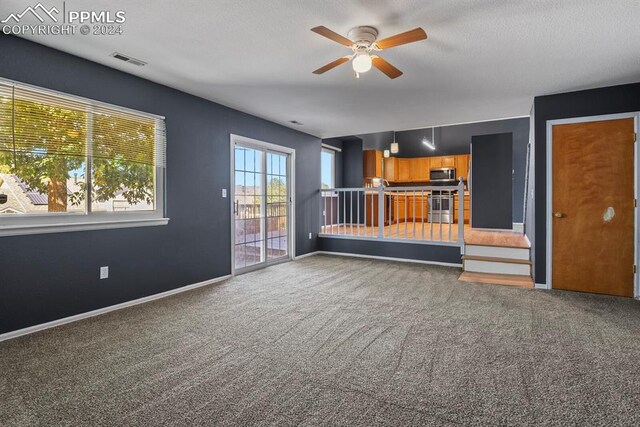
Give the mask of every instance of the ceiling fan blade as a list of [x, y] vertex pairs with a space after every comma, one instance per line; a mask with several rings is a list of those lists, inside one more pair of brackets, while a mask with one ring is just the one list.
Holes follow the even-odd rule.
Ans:
[[422, 40], [427, 39], [427, 35], [425, 31], [421, 28], [415, 28], [415, 29], [376, 41], [375, 44], [379, 49], [385, 49], [410, 43]]
[[323, 26], [317, 26], [310, 30], [320, 35], [330, 39], [345, 46], [350, 47], [353, 45], [353, 41], [352, 41], [345, 37]]
[[404, 73], [399, 70], [388, 62], [382, 58], [378, 56], [372, 56], [372, 64], [381, 71], [389, 77], [389, 78], [394, 79], [402, 75]]
[[338, 59], [312, 72], [315, 74], [322, 74], [346, 62], [350, 59], [349, 55], [344, 57], [338, 58]]

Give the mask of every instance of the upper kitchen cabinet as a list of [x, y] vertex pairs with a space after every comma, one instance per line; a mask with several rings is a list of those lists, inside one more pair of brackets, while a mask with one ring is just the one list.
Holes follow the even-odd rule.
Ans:
[[366, 150], [364, 153], [364, 178], [366, 179], [382, 177], [391, 183], [427, 183], [430, 179], [430, 169], [435, 168], [456, 168], [456, 179], [462, 177], [466, 181], [468, 177], [470, 156], [468, 154], [460, 155], [426, 157], [410, 158], [400, 158], [396, 157], [382, 158], [382, 152], [374, 150]]
[[397, 181], [402, 182], [411, 182], [411, 167], [413, 159], [407, 158], [398, 158], [398, 168]]
[[458, 180], [461, 178], [466, 181], [468, 180], [469, 167], [470, 161], [470, 155], [466, 154], [464, 155], [459, 155], [455, 156], [456, 180]]
[[394, 157], [390, 157], [388, 158], [384, 158], [383, 161], [384, 166], [383, 171], [383, 177], [389, 182], [394, 182], [398, 181], [398, 159]]
[[409, 159], [410, 161], [409, 165], [410, 169], [410, 181], [415, 182], [424, 182], [429, 181], [430, 158], [426, 157], [422, 157], [416, 158]]
[[431, 157], [430, 159], [431, 161], [430, 168], [451, 168], [455, 167], [455, 156], [439, 156], [435, 157]]
[[383, 156], [381, 151], [375, 150], [365, 150], [363, 153], [363, 174], [365, 179], [372, 178], [382, 178], [382, 162]]

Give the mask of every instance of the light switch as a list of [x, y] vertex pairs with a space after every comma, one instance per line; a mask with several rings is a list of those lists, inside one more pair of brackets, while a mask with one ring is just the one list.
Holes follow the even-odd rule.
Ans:
[[227, 190], [228, 189], [224, 188], [222, 190], [222, 197], [225, 198], [227, 197]]

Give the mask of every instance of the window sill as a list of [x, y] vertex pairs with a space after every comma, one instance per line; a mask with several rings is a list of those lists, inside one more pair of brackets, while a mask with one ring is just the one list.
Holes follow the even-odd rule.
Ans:
[[0, 237], [39, 234], [99, 230], [139, 227], [168, 225], [169, 218], [146, 218], [144, 219], [114, 220], [87, 222], [63, 222], [47, 224], [20, 225], [0, 226]]

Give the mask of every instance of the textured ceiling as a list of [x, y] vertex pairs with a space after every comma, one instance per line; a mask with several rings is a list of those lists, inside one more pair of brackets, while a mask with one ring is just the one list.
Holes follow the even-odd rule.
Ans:
[[[144, 1], [98, 0], [90, 1], [66, 0], [66, 9], [125, 10], [124, 36], [36, 36], [29, 39], [321, 137], [368, 133], [392, 129], [400, 130], [435, 125], [528, 115], [533, 96], [640, 80], [640, 3], [636, 0], [429, 0], [356, 0], [284, 0]], [[351, 27], [368, 24], [379, 28], [381, 38], [422, 25], [430, 39], [385, 51], [382, 55], [406, 74], [393, 81], [374, 69], [356, 81], [348, 63], [319, 77], [310, 71], [346, 53], [345, 48], [308, 30], [321, 24], [345, 35]], [[23, 10], [31, 1], [3, 0], [0, 4], [0, 17]], [[144, 69], [123, 63], [109, 56], [114, 50], [148, 62]], [[62, 1], [43, 1], [44, 6], [61, 6]], [[302, 126], [291, 125], [290, 120], [302, 122]]]

